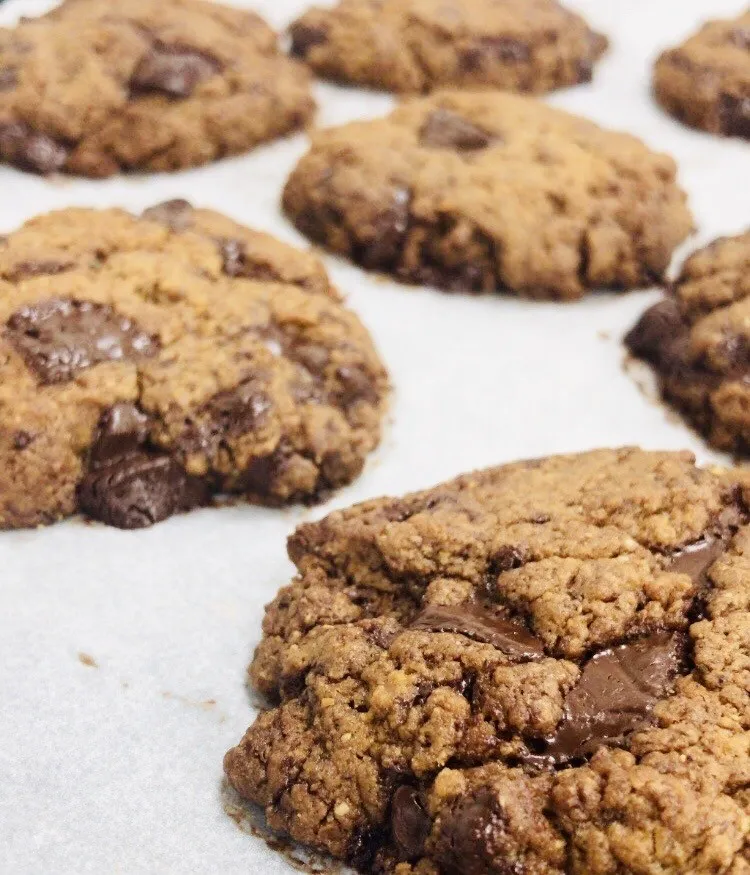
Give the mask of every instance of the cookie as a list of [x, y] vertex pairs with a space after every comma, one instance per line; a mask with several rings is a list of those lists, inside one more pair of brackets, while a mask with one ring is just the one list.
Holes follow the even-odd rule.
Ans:
[[665, 298], [649, 309], [625, 338], [626, 345], [632, 354], [650, 364], [655, 370], [663, 397], [678, 409], [716, 448], [744, 454], [750, 453], [750, 385], [747, 380], [750, 364], [750, 232], [738, 236], [721, 238], [691, 256]]
[[675, 162], [665, 155], [653, 153], [633, 136], [606, 131], [589, 121], [552, 108], [530, 98], [500, 93], [445, 92], [408, 102], [384, 119], [349, 124], [319, 133], [289, 179], [284, 192], [284, 207], [302, 233], [368, 268], [390, 273], [407, 282], [430, 284], [453, 291], [509, 291], [536, 298], [576, 299], [592, 288], [628, 288], [650, 283], [663, 275], [675, 246], [687, 236], [692, 224], [684, 193], [677, 187]]
[[142, 527], [208, 501], [215, 494], [239, 494], [254, 502], [273, 504], [316, 500], [356, 477], [377, 442], [387, 387], [387, 376], [364, 327], [330, 286], [318, 259], [207, 210], [195, 210], [185, 201], [172, 201], [147, 210], [140, 219], [120, 210], [69, 209], [35, 218], [0, 244], [0, 528], [35, 526], [81, 511], [98, 520], [124, 528]]
[[278, 52], [276, 34], [254, 13], [202, 0], [129, 0], [114, 7], [108, 0], [68, 0], [41, 19], [25, 19], [14, 29], [0, 29], [0, 159], [26, 170], [46, 174], [58, 171], [101, 178], [123, 170], [166, 171], [200, 165], [234, 154], [303, 126], [314, 110], [306, 69]]
[[736, 19], [710, 21], [680, 46], [664, 52], [657, 61], [654, 73], [654, 91], [658, 100], [667, 111], [686, 124], [717, 134], [750, 138], [750, 9]]
[[488, 87], [539, 93], [592, 80], [593, 66], [607, 48], [607, 38], [591, 30], [583, 19], [552, 0], [446, 0], [437, 4], [434, 0], [343, 0], [331, 9], [312, 8], [291, 26], [292, 53], [306, 61], [320, 76], [402, 93], [426, 92], [439, 87]]
[[519, 463], [473, 473], [405, 499], [377, 499], [299, 528], [288, 543], [298, 574], [267, 609], [263, 637], [251, 667], [252, 681], [273, 701], [224, 759], [228, 780], [242, 796], [264, 807], [269, 826], [369, 872], [403, 875], [584, 875], [747, 873], [750, 866], [750, 625], [748, 482], [738, 483], [726, 472], [697, 469], [691, 454], [617, 449]]

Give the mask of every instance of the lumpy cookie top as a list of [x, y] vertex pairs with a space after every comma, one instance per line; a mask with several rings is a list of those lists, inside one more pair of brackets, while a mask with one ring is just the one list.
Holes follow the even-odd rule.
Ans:
[[583, 875], [747, 873], [750, 869], [750, 539], [745, 487], [726, 472], [697, 469], [690, 454], [618, 449], [532, 461], [481, 471], [402, 499], [378, 499], [300, 527], [288, 544], [299, 573], [267, 609], [263, 637], [250, 670], [253, 683], [274, 701], [224, 760], [229, 781], [243, 796], [264, 806], [269, 825], [366, 871], [402, 875]]
[[750, 232], [733, 237], [720, 238], [690, 257], [666, 297], [647, 311], [626, 337], [626, 344], [635, 355], [651, 363], [657, 372], [663, 393], [718, 448], [747, 454], [750, 450], [750, 306]]
[[35, 218], [0, 244], [0, 528], [38, 525], [81, 510], [110, 524], [129, 528], [147, 525], [208, 500], [213, 493], [239, 493], [254, 501], [273, 503], [315, 499], [356, 476], [377, 440], [388, 379], [367, 333], [355, 315], [344, 307], [317, 259], [210, 211], [193, 209], [183, 200], [152, 207], [140, 219], [120, 210], [70, 209]]
[[551, 0], [426, 0], [344, 0], [331, 9], [313, 8], [291, 26], [292, 53], [304, 59], [322, 76], [399, 92], [422, 92], [445, 86], [477, 87], [484, 86], [527, 92], [542, 92], [591, 80], [594, 64], [608, 47], [606, 38], [590, 29], [583, 19]]
[[750, 138], [750, 9], [736, 19], [710, 21], [680, 46], [664, 52], [657, 61], [654, 77], [654, 88], [657, 98], [668, 111], [687, 124], [718, 134]]
[[385, 119], [353, 123], [320, 132], [290, 177], [284, 192], [284, 207], [304, 234], [369, 268], [387, 271], [406, 281], [432, 284], [452, 290], [513, 291], [527, 296], [573, 299], [596, 287], [624, 288], [649, 283], [663, 275], [675, 246], [688, 235], [692, 223], [685, 196], [676, 183], [676, 166], [670, 157], [652, 152], [634, 136], [603, 130], [594, 123], [550, 107], [531, 98], [497, 92], [470, 93], [454, 91], [406, 102]]
[[114, 4], [105, 0], [67, 0], [60, 7], [39, 19], [25, 19], [14, 29], [0, 29], [0, 159], [39, 174], [60, 171], [95, 177], [107, 176], [122, 169], [171, 170], [202, 164], [239, 152], [301, 126], [314, 111], [305, 69], [278, 52], [275, 33], [254, 13], [200, 0], [131, 0]]

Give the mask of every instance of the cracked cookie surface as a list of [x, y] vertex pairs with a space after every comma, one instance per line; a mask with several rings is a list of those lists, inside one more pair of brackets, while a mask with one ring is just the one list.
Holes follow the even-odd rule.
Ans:
[[590, 29], [583, 19], [552, 0], [442, 0], [344, 0], [330, 9], [312, 8], [291, 26], [292, 53], [308, 62], [318, 74], [334, 79], [399, 92], [424, 92], [440, 87], [491, 87], [523, 92], [543, 92], [591, 80], [595, 63], [608, 47], [606, 38]]
[[685, 238], [693, 225], [684, 194], [676, 184], [676, 167], [671, 157], [653, 152], [631, 135], [606, 131], [591, 122], [547, 106], [531, 98], [499, 93], [444, 92], [403, 104], [386, 118], [350, 124], [320, 132], [287, 181], [283, 205], [299, 229], [312, 239], [370, 269], [383, 271], [407, 282], [431, 284], [454, 291], [509, 291], [532, 297], [574, 300], [593, 288], [628, 288], [650, 283], [663, 275], [675, 246]]
[[173, 201], [150, 208], [139, 219], [121, 210], [68, 209], [35, 218], [0, 243], [0, 529], [44, 524], [81, 510], [113, 526], [142, 527], [209, 500], [214, 493], [237, 493], [257, 502], [275, 504], [318, 498], [358, 476], [368, 452], [377, 444], [388, 379], [366, 330], [330, 285], [318, 259], [209, 210], [193, 209], [186, 201]]
[[654, 91], [658, 100], [667, 111], [684, 123], [713, 133], [750, 139], [750, 9], [736, 19], [710, 21], [684, 43], [663, 53], [656, 63], [654, 74]]
[[635, 356], [648, 362], [655, 370], [663, 397], [678, 409], [716, 448], [746, 455], [750, 452], [750, 322], [750, 232], [735, 236], [720, 238], [689, 257], [666, 297], [647, 311], [625, 338], [626, 345]]
[[224, 759], [228, 780], [242, 796], [264, 807], [269, 826], [369, 872], [403, 875], [668, 875], [748, 872], [750, 864], [750, 575], [749, 482], [738, 473], [696, 468], [691, 454], [650, 452], [625, 448], [523, 462], [469, 474], [422, 493], [367, 502], [299, 528], [288, 543], [298, 574], [267, 609], [262, 640], [250, 669], [252, 681], [272, 702]]
[[314, 110], [306, 69], [278, 52], [275, 33], [255, 13], [201, 0], [134, 0], [114, 5], [104, 0], [69, 0], [42, 18], [23, 20], [16, 28], [0, 29], [0, 159], [26, 170], [45, 174], [59, 171], [100, 178], [124, 170], [167, 171], [204, 164], [248, 149], [303, 126]]

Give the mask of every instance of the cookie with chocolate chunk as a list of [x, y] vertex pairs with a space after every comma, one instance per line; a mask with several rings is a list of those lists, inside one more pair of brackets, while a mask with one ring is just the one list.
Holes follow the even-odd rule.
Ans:
[[349, 124], [320, 132], [289, 178], [282, 202], [299, 229], [315, 241], [371, 269], [389, 273], [406, 282], [430, 284], [450, 290], [491, 292], [508, 291], [536, 298], [575, 299], [594, 288], [628, 288], [650, 283], [663, 275], [673, 251], [691, 230], [692, 220], [671, 157], [653, 152], [633, 136], [606, 131], [591, 122], [525, 97], [497, 92], [467, 93], [452, 90], [405, 103], [384, 119]]
[[654, 92], [657, 99], [668, 112], [684, 123], [713, 133], [750, 139], [750, 9], [735, 19], [710, 21], [680, 46], [665, 51], [658, 59], [654, 73]]
[[193, 209], [186, 201], [173, 201], [148, 209], [140, 219], [120, 210], [70, 209], [38, 217], [0, 242], [0, 529], [44, 524], [79, 511], [124, 529], [145, 526], [209, 500], [216, 493], [235, 493], [255, 502], [274, 504], [315, 500], [353, 479], [377, 442], [388, 383], [385, 371], [362, 324], [343, 304], [316, 258], [208, 210]]
[[25, 19], [14, 29], [0, 29], [0, 159], [29, 171], [46, 174], [58, 171], [101, 178], [123, 170], [169, 171], [204, 164], [248, 149], [303, 126], [314, 110], [307, 70], [278, 51], [276, 34], [255, 13], [203, 0], [132, 0], [114, 5], [106, 0], [69, 0], [38, 19]]
[[626, 345], [632, 354], [654, 367], [663, 397], [680, 411], [716, 448], [746, 455], [750, 453], [750, 253], [750, 232], [731, 237], [720, 238], [691, 256], [664, 298], [645, 313], [625, 338]]
[[264, 807], [269, 826], [368, 872], [415, 875], [579, 875], [658, 872], [671, 875], [745, 872], [750, 853], [750, 691], [749, 480], [736, 472], [698, 469], [690, 453], [645, 452], [627, 448], [523, 462], [469, 474], [425, 492], [362, 504], [299, 528], [288, 543], [298, 574], [268, 607], [250, 676], [272, 702], [224, 759], [228, 780], [244, 798]]
[[426, 92], [439, 87], [491, 87], [523, 92], [543, 92], [591, 80], [595, 64], [607, 48], [607, 38], [594, 32], [580, 16], [552, 0], [411, 0], [342, 0], [332, 8], [311, 8], [291, 26], [292, 53], [306, 61], [321, 76], [397, 92]]

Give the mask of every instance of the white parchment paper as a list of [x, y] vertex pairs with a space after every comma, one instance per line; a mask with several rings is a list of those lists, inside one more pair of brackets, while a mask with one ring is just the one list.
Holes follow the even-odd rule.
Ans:
[[[141, 532], [124, 532], [74, 520], [44, 530], [0, 533], [0, 873], [11, 875], [77, 875], [81, 873], [278, 873], [292, 871], [287, 861], [241, 830], [222, 810], [221, 757], [241, 736], [254, 714], [244, 683], [246, 665], [259, 638], [262, 607], [291, 576], [284, 540], [297, 523], [367, 497], [425, 487], [462, 471], [524, 457], [621, 444], [694, 449], [702, 461], [713, 458], [696, 436], [647, 397], [622, 367], [621, 336], [657, 294], [653, 291], [593, 296], [576, 305], [534, 304], [507, 298], [472, 298], [398, 286], [328, 257], [330, 272], [373, 333], [396, 386], [387, 434], [362, 477], [322, 509], [279, 511], [242, 507], [194, 512]], [[570, 0], [612, 39], [611, 51], [598, 70], [595, 84], [555, 94], [550, 101], [612, 127], [629, 130], [676, 158], [700, 229], [687, 250], [720, 234], [738, 232], [750, 224], [750, 145], [689, 131], [661, 113], [649, 96], [650, 64], [659, 49], [684, 37], [702, 18], [740, 12], [744, 0]], [[277, 209], [282, 183], [307, 142], [298, 136], [214, 166], [171, 175], [104, 180], [45, 180], [0, 167], [0, 233], [37, 213], [70, 205], [144, 207], [169, 197], [186, 197], [293, 242], [303, 242]], [[392, 103], [386, 95], [317, 84], [321, 125], [380, 114]], [[304, 0], [244, 0], [281, 28], [305, 7]], [[0, 5], [0, 24], [48, 6], [34, 0], [8, 0]]]

